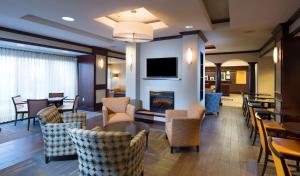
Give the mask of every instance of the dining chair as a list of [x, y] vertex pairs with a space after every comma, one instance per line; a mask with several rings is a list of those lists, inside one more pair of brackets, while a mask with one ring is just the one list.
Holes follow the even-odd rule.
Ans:
[[265, 172], [268, 161], [272, 161], [268, 159], [271, 154], [271, 152], [267, 140], [268, 142], [268, 137], [267, 139], [268, 134], [263, 122], [263, 120], [258, 116], [256, 117], [257, 121], [257, 126], [259, 133], [260, 138], [260, 142], [261, 144], [258, 159], [257, 161], [259, 164], [261, 157], [263, 151], [265, 155], [264, 160], [265, 158], [263, 168], [261, 175], [263, 176]]
[[64, 93], [49, 93], [48, 97], [50, 98], [59, 97], [64, 97]]
[[28, 125], [27, 129], [29, 132], [30, 123], [30, 119], [33, 118], [33, 123], [35, 126], [35, 118], [37, 115], [37, 114], [40, 110], [45, 108], [48, 107], [48, 99], [29, 99], [27, 100], [28, 108]]
[[273, 146], [273, 142], [271, 136], [268, 141], [268, 143], [270, 147], [270, 149], [275, 166], [277, 176], [292, 176], [292, 174], [287, 164], [283, 155]]
[[269, 156], [271, 156], [270, 145], [269, 147], [268, 140], [268, 131], [276, 131], [282, 133], [282, 134], [285, 133], [285, 129], [279, 124], [275, 123], [274, 124], [269, 122], [268, 120], [262, 120], [259, 115], [256, 114], [255, 117], [256, 121], [256, 125], [259, 132], [260, 140], [261, 145], [257, 162], [259, 163], [261, 158], [262, 152], [264, 152], [265, 156], [264, 164], [262, 172], [262, 175], [264, 175], [268, 161], [270, 161], [272, 160], [269, 160]]
[[28, 113], [28, 108], [27, 103], [23, 101], [21, 96], [19, 95], [12, 97], [13, 105], [14, 103], [15, 113], [15, 127], [18, 119], [18, 115], [21, 114], [22, 116], [22, 121], [24, 118], [24, 114], [27, 113]]
[[78, 108], [79, 100], [79, 95], [77, 95], [76, 94], [75, 99], [71, 100], [73, 99], [68, 99], [68, 101], [64, 101], [63, 105], [62, 105], [58, 108], [59, 112], [63, 112], [72, 111], [73, 113], [77, 112]]
[[[258, 133], [258, 122], [257, 117], [261, 118], [260, 116], [256, 115], [255, 116], [254, 108], [251, 106], [249, 106], [249, 110], [251, 125], [251, 130], [250, 137], [251, 139], [254, 134], [252, 145], [254, 145], [256, 141], [256, 137]], [[285, 132], [285, 129], [278, 123], [272, 120], [263, 120], [263, 121], [265, 128], [271, 131], [279, 133]]]

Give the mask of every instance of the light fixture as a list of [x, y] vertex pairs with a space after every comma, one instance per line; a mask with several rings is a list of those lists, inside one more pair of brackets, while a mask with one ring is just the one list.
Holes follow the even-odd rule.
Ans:
[[17, 46], [20, 47], [25, 47], [25, 45], [23, 44], [18, 43]]
[[76, 20], [75, 19], [71, 17], [63, 17], [61, 18], [65, 21], [71, 22]]
[[112, 28], [119, 22], [123, 22], [134, 21], [144, 23], [149, 25], [154, 29], [152, 30], [157, 30], [169, 27], [166, 24], [153, 14], [145, 8], [144, 7], [140, 7], [140, 8], [133, 9], [120, 12], [119, 12], [105, 16], [94, 18], [95, 21], [106, 25]]
[[102, 69], [104, 66], [104, 60], [101, 58], [98, 62], [98, 66]]
[[191, 64], [192, 62], [193, 56], [192, 49], [190, 48], [188, 48], [187, 53], [187, 60], [188, 64]]
[[275, 46], [273, 50], [273, 58], [275, 65], [278, 61], [278, 48]]
[[186, 25], [185, 28], [187, 29], [191, 29], [195, 27], [191, 25], [190, 25]]
[[113, 33], [113, 38], [124, 41], [136, 43], [143, 42], [145, 42], [153, 40], [153, 28], [149, 25], [144, 23], [138, 22], [119, 22], [114, 26]]
[[128, 61], [128, 65], [131, 71], [132, 67], [133, 59], [131, 54], [129, 54]]

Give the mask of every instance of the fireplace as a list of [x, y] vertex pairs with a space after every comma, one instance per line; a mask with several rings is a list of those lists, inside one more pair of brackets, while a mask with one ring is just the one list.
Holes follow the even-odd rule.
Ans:
[[150, 111], [152, 112], [165, 113], [165, 110], [170, 109], [174, 109], [174, 92], [172, 91], [150, 91]]

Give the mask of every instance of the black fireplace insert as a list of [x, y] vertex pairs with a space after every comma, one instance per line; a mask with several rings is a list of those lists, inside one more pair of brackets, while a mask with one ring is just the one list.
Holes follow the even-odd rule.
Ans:
[[152, 112], [165, 113], [165, 110], [170, 109], [174, 109], [174, 92], [172, 91], [150, 91], [150, 111]]

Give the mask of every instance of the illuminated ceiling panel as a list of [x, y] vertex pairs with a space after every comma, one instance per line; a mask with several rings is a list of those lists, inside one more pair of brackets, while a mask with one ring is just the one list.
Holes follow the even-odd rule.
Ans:
[[93, 19], [98, 22], [102, 23], [108, 26], [113, 28], [116, 23], [121, 22], [125, 22], [132, 21], [145, 23], [150, 25], [155, 30], [166, 28], [168, 27], [166, 24], [159, 19], [146, 9], [142, 7], [142, 8], [135, 9], [117, 13], [102, 17], [97, 18]]

